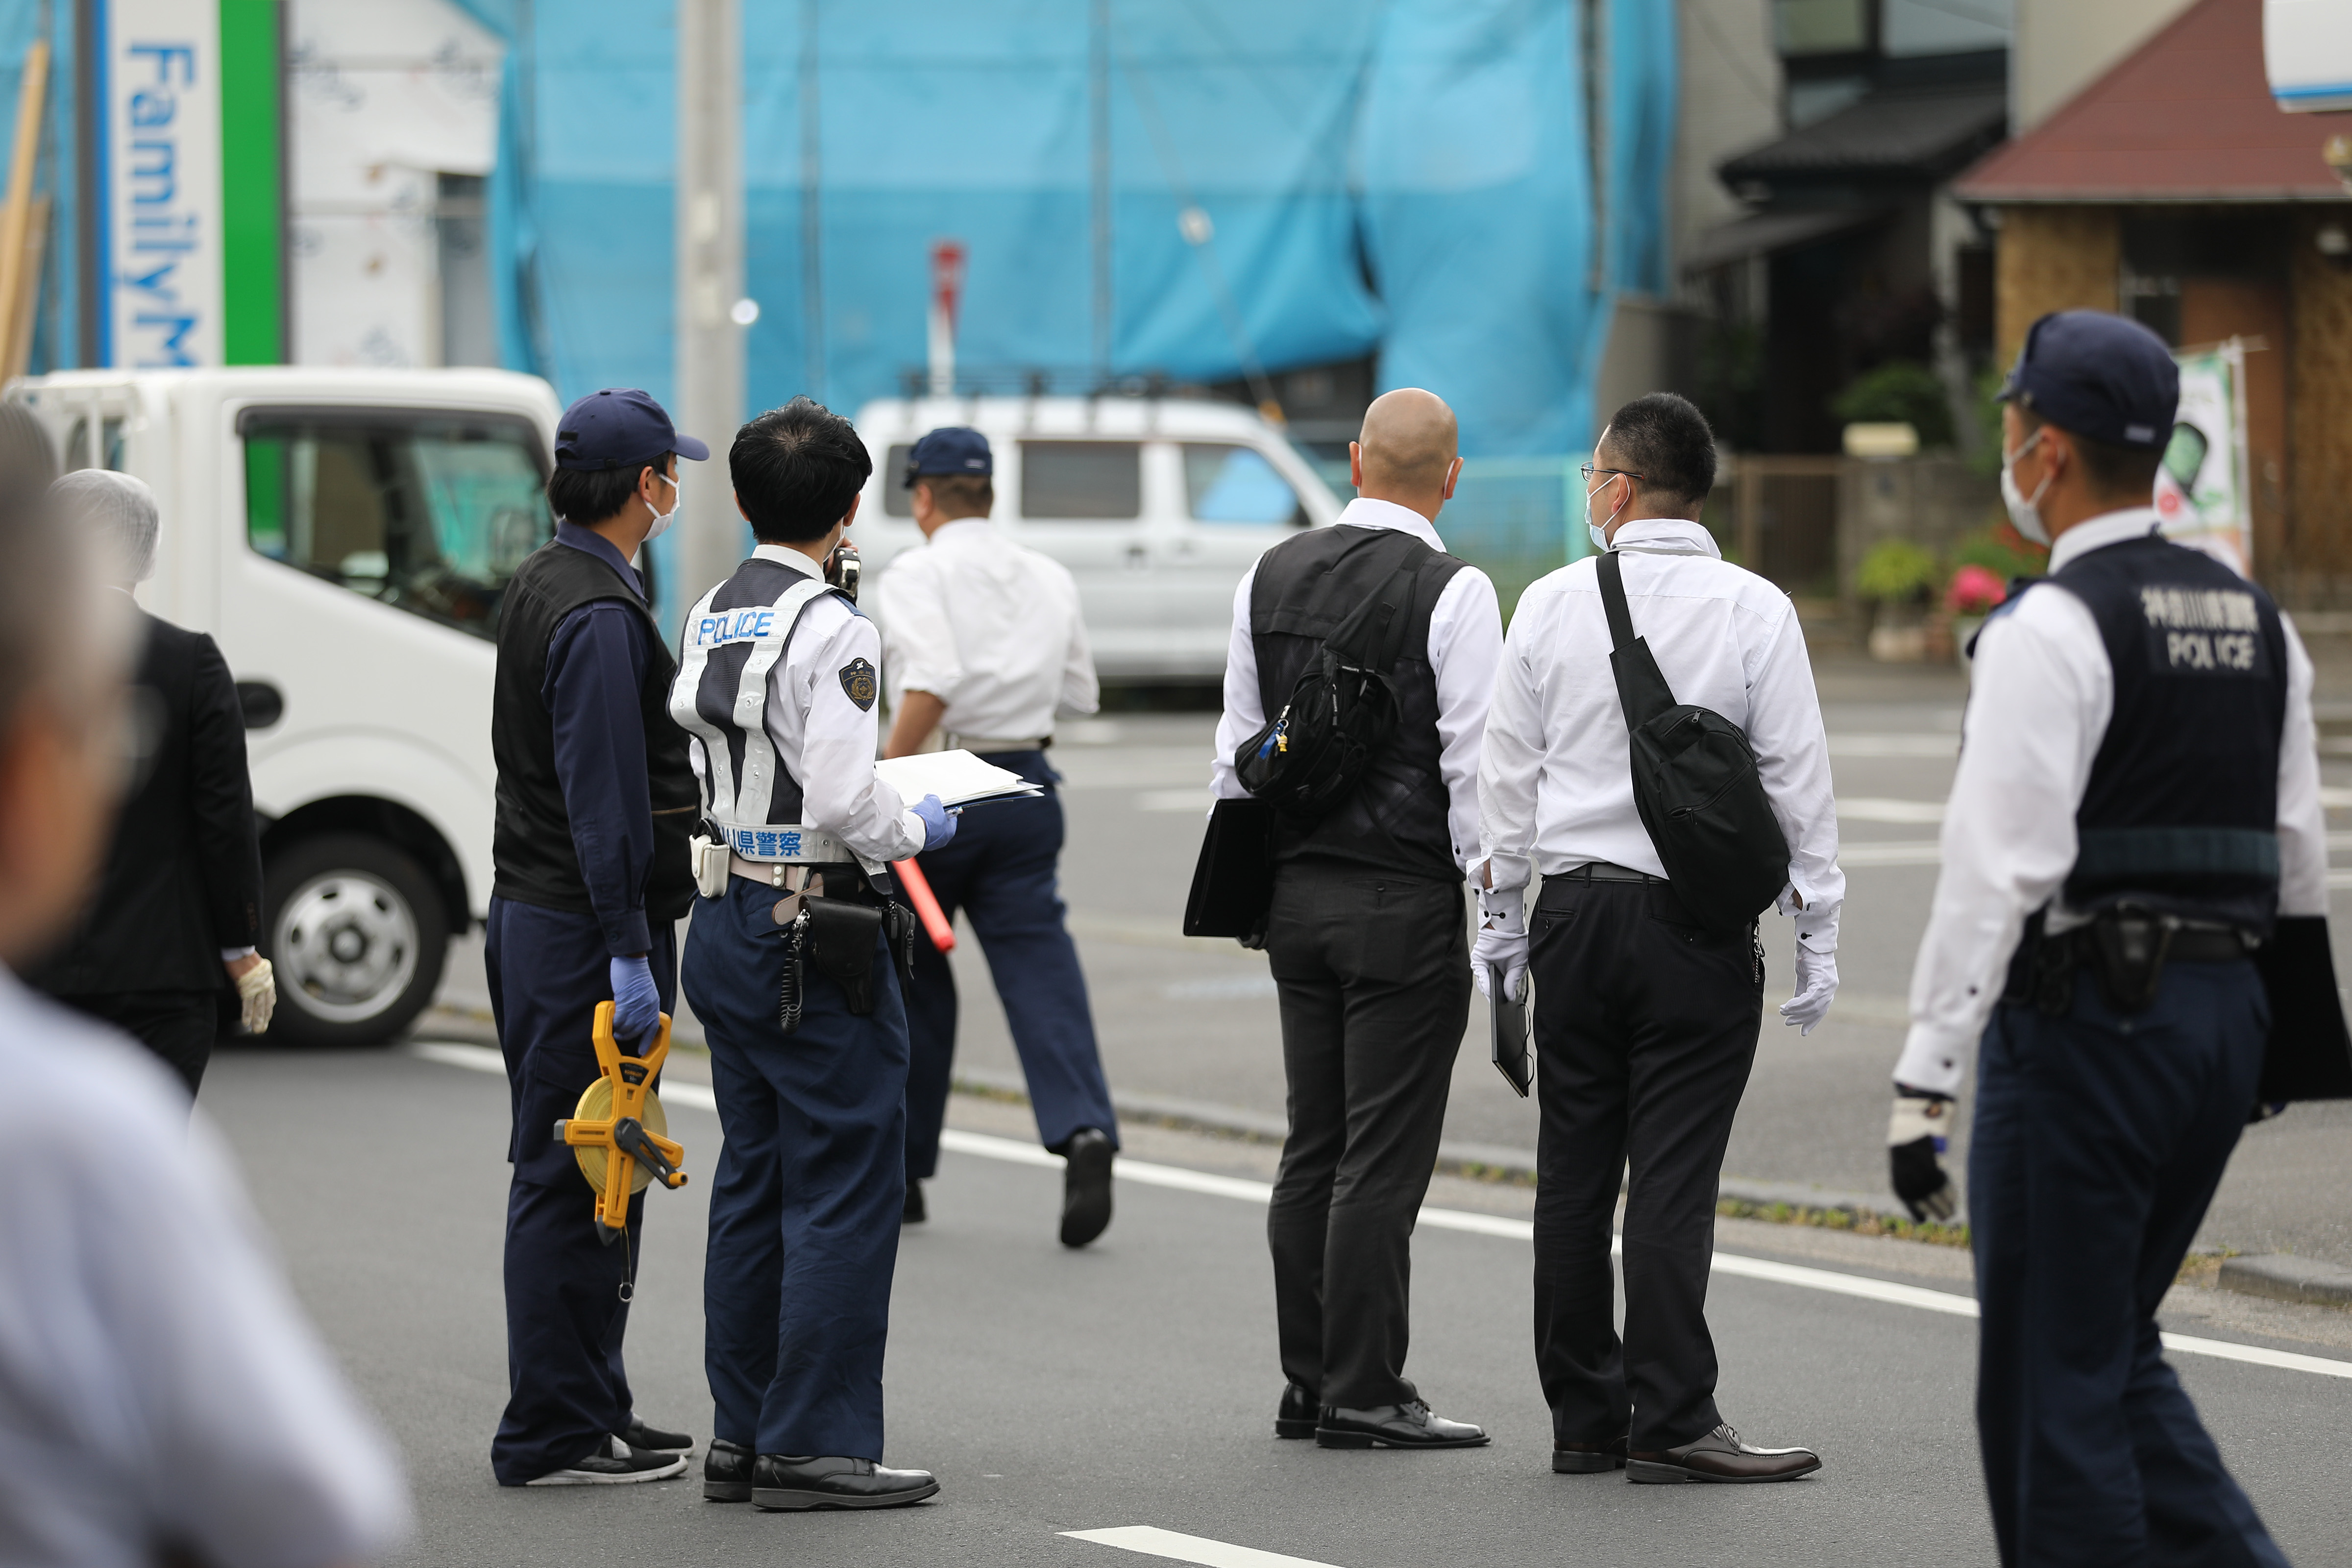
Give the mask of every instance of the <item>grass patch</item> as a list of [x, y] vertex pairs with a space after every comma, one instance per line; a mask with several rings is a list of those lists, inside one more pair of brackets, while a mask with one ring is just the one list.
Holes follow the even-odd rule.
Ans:
[[1870, 1213], [1776, 1203], [1766, 1205], [1727, 1198], [1717, 1204], [1717, 1214], [1728, 1217], [1841, 1231], [1865, 1237], [1892, 1238], [1964, 1249], [1971, 1244], [1968, 1226], [1923, 1222]]

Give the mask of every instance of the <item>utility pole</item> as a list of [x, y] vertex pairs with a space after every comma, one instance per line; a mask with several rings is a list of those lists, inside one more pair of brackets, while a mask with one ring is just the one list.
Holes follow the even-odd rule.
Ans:
[[732, 571], [743, 550], [743, 524], [732, 504], [723, 456], [745, 411], [744, 334], [759, 310], [744, 295], [740, 89], [740, 0], [677, 0], [677, 42], [676, 420], [680, 431], [709, 442], [716, 460], [684, 496], [676, 558], [677, 581], [664, 585], [670, 613], [677, 614]]

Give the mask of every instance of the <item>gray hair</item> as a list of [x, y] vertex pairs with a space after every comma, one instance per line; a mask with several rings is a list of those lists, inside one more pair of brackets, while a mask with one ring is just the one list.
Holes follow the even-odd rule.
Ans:
[[49, 486], [52, 500], [69, 523], [88, 531], [109, 576], [116, 582], [134, 584], [146, 581], [153, 572], [160, 522], [158, 503], [152, 490], [143, 480], [125, 473], [92, 468], [68, 473]]
[[0, 574], [0, 729], [13, 723], [27, 697], [76, 673], [103, 683], [119, 678], [124, 640], [117, 622], [128, 622], [100, 596], [85, 563], [89, 553], [47, 495], [58, 470], [55, 450], [37, 418], [16, 404], [0, 402], [0, 559], [8, 564]]

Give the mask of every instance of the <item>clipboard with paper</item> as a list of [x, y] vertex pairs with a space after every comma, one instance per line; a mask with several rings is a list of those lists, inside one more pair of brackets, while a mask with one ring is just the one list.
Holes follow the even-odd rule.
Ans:
[[988, 763], [967, 750], [947, 750], [882, 760], [876, 763], [876, 774], [910, 805], [929, 795], [937, 795], [943, 806], [953, 808], [992, 800], [1041, 795], [1041, 787], [1011, 771]]

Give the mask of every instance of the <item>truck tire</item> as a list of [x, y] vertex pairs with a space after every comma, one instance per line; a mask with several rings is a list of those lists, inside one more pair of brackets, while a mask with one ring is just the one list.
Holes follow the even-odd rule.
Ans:
[[278, 999], [268, 1038], [299, 1047], [360, 1047], [384, 1044], [401, 1034], [435, 996], [445, 967], [449, 935], [442, 900], [427, 876], [407, 854], [378, 837], [337, 832], [301, 839], [274, 854], [265, 868], [261, 951], [274, 965]]

